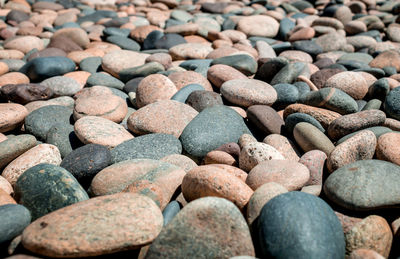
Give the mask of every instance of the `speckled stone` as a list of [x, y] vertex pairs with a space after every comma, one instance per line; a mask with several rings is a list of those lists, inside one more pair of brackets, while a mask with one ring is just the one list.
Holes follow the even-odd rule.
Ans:
[[230, 66], [222, 64], [218, 64], [210, 67], [207, 71], [207, 79], [214, 85], [218, 88], [220, 88], [223, 83], [230, 80], [237, 79], [246, 79], [247, 77], [242, 73], [236, 69]]
[[133, 137], [124, 127], [118, 124], [106, 119], [100, 117], [90, 116], [86, 116], [76, 121], [74, 125], [75, 133], [80, 140], [85, 144], [98, 144], [103, 145], [109, 148], [115, 147], [125, 141], [132, 139]]
[[201, 74], [194, 71], [178, 71], [170, 74], [168, 77], [175, 85], [178, 90], [190, 84], [198, 84], [202, 86], [207, 91], [213, 91], [213, 89], [209, 81], [202, 75]]
[[237, 177], [234, 177], [229, 173], [222, 169], [210, 166], [199, 166], [188, 172], [183, 179], [182, 184], [182, 192], [185, 198], [189, 202], [202, 197], [211, 196], [221, 197], [232, 201], [239, 209], [243, 209], [248, 202], [253, 192], [250, 187], [245, 184], [242, 180]]
[[88, 186], [95, 175], [103, 169], [111, 164], [111, 154], [109, 150], [104, 146], [96, 144], [89, 144], [78, 148], [73, 151], [66, 156], [61, 162], [60, 167], [64, 168], [74, 176], [81, 184], [84, 187]]
[[273, 147], [281, 153], [285, 158], [285, 159], [297, 162], [299, 161], [300, 157], [299, 158], [300, 153], [298, 149], [292, 141], [288, 138], [282, 135], [278, 134], [271, 134], [264, 138], [263, 143], [265, 143]]
[[1, 133], [9, 131], [14, 129], [21, 125], [28, 114], [28, 110], [23, 106], [19, 104], [9, 103], [1, 103], [0, 106], [0, 131]]
[[251, 170], [246, 180], [246, 184], [250, 186], [253, 190], [257, 190], [261, 186], [266, 183], [272, 182], [276, 182], [284, 187], [289, 191], [299, 190], [306, 184], [310, 177], [309, 171], [307, 167], [300, 163], [288, 160], [268, 160], [260, 163]]
[[[25, 248], [41, 255], [52, 257], [77, 257], [94, 256], [138, 248], [151, 243], [161, 230], [163, 221], [162, 214], [160, 210], [152, 200], [144, 196], [130, 193], [121, 193], [117, 194], [98, 197], [63, 208], [47, 215], [31, 224], [24, 232], [22, 236], [22, 243]], [[45, 223], [46, 227], [42, 227]]]
[[88, 195], [73, 176], [66, 170], [58, 166], [50, 164], [40, 164], [26, 170], [18, 179], [15, 186], [15, 194], [21, 204], [28, 208], [34, 220], [51, 212], [75, 203], [89, 199]]
[[273, 198], [281, 194], [288, 192], [288, 190], [284, 187], [278, 183], [274, 182], [269, 182], [263, 184], [255, 190], [249, 201], [247, 207], [247, 211], [246, 218], [250, 226], [256, 220], [265, 204]]
[[233, 79], [226, 82], [222, 84], [220, 89], [222, 96], [230, 102], [237, 105], [244, 107], [248, 107], [252, 105], [267, 105], [271, 106], [277, 99], [277, 93], [273, 87], [267, 83], [254, 79]]
[[325, 154], [329, 155], [335, 147], [329, 138], [317, 128], [311, 124], [306, 122], [299, 122], [295, 127], [293, 133], [295, 139], [298, 145], [302, 148], [304, 152], [307, 152], [315, 149], [323, 151]]
[[6, 178], [5, 178], [2, 176], [0, 176], [0, 189], [6, 192], [7, 194], [12, 195], [14, 193], [13, 188]]
[[337, 88], [348, 94], [356, 100], [363, 99], [368, 92], [368, 88], [369, 86], [364, 78], [360, 73], [347, 71], [346, 72], [342, 72], [334, 75], [329, 78], [324, 85], [324, 88], [327, 87]]
[[384, 257], [378, 253], [371, 249], [360, 248], [351, 252], [348, 257], [350, 259], [383, 259], [386, 257]]
[[29, 225], [31, 221], [31, 217], [30, 213], [28, 209], [21, 205], [13, 204], [8, 204], [0, 206], [0, 216], [2, 219], [0, 223], [0, 231], [2, 234], [0, 238], [0, 244], [2, 244], [13, 239], [15, 237], [21, 234], [25, 228]]
[[53, 145], [49, 144], [40, 144], [30, 149], [18, 157], [10, 163], [9, 163], [7, 167], [3, 169], [2, 176], [5, 178], [14, 186], [20, 176], [28, 169], [36, 165], [43, 163], [58, 165], [61, 163], [61, 156], [57, 147]]
[[274, 159], [281, 160], [285, 159], [283, 155], [273, 147], [267, 144], [259, 142], [252, 142], [243, 146], [240, 153], [239, 158], [239, 167], [243, 170], [248, 172], [256, 166], [262, 162]]
[[[368, 130], [374, 133], [377, 139], [382, 135], [386, 133], [392, 132], [393, 131], [389, 128], [382, 126], [374, 126], [376, 127], [371, 127], [363, 129], [364, 130]], [[347, 135], [346, 135], [338, 140], [335, 144], [338, 145], [344, 142], [344, 141], [357, 134], [361, 132], [363, 130], [360, 130], [356, 131]]]
[[177, 138], [172, 135], [163, 133], [154, 133], [137, 137], [123, 142], [111, 150], [113, 164], [121, 161], [139, 158], [159, 159], [167, 155], [174, 154], [180, 154], [182, 151], [182, 147], [181, 143]]
[[323, 188], [326, 195], [330, 200], [343, 207], [353, 210], [359, 211], [372, 210], [382, 208], [398, 207], [400, 203], [399, 194], [400, 186], [397, 180], [400, 173], [400, 167], [394, 164], [385, 161], [377, 160], [360, 160], [342, 167], [332, 173], [326, 180]]
[[209, 154], [208, 152], [204, 158], [204, 163], [205, 165], [214, 164], [224, 164], [234, 166], [238, 165], [234, 157], [228, 153], [227, 152], [214, 150], [215, 151], [210, 151]]
[[193, 161], [193, 160], [186, 156], [179, 154], [171, 154], [173, 155], [168, 155], [160, 159], [160, 161], [163, 161], [177, 166], [181, 168], [186, 172], [188, 172], [197, 166], [196, 162]]
[[36, 145], [36, 139], [34, 136], [27, 134], [23, 134], [10, 138], [8, 138], [0, 143], [0, 168], [4, 167], [9, 163], [20, 155], [32, 148]]
[[[255, 255], [254, 249], [251, 238], [250, 232], [245, 220], [236, 206], [232, 203], [224, 199], [217, 197], [206, 197], [195, 200], [184, 207], [161, 232], [151, 245], [147, 253], [146, 258], [157, 258], [169, 256], [179, 259], [196, 257], [199, 250], [213, 258], [228, 258], [234, 256], [246, 254], [251, 256]], [[228, 240], [226, 237], [226, 229], [231, 229]]]
[[153, 74], [155, 75], [150, 75], [146, 77], [140, 82], [136, 91], [136, 103], [139, 108], [143, 107], [151, 103], [162, 100], [168, 100], [178, 91], [175, 85], [168, 77], [158, 74]]
[[273, 106], [274, 108], [279, 110], [283, 109], [289, 105], [297, 102], [298, 101], [300, 96], [299, 89], [294, 85], [286, 83], [277, 83], [279, 84], [274, 84], [273, 87], [276, 90], [277, 94], [277, 99]]
[[391, 117], [397, 120], [399, 120], [400, 118], [400, 107], [399, 103], [400, 95], [400, 88], [396, 88], [389, 92], [385, 99], [384, 106], [384, 108], [385, 112]]
[[72, 114], [72, 109], [64, 106], [58, 105], [48, 105], [50, 106], [45, 106], [37, 109], [30, 113], [28, 115], [25, 119], [25, 128], [26, 132], [32, 134], [40, 140], [45, 140], [48, 132], [50, 128], [57, 124], [61, 124], [70, 125], [70, 118]]
[[233, 142], [237, 143], [240, 137], [244, 133], [250, 133], [241, 116], [229, 107], [220, 105], [207, 108], [201, 112], [186, 126], [181, 135], [180, 138], [183, 147], [185, 151], [194, 156], [201, 157], [225, 143]]
[[375, 149], [377, 142], [375, 135], [372, 131], [364, 130], [348, 139], [336, 147], [329, 155], [327, 162], [327, 167], [330, 172], [332, 172], [341, 167], [359, 160], [365, 160], [372, 159], [375, 153]]
[[203, 111], [204, 109], [219, 105], [223, 105], [223, 101], [220, 95], [220, 94], [214, 92], [208, 91], [197, 90], [192, 92], [191, 92], [187, 98], [185, 103], [189, 105], [199, 112]]
[[[257, 232], [263, 257], [286, 258], [343, 258], [345, 251], [345, 241], [341, 224], [332, 209], [321, 199], [315, 196], [301, 192], [289, 192], [277, 196], [268, 202], [261, 211], [258, 222], [258, 227]], [[330, 235], [326, 235], [329, 231]]]
[[310, 177], [306, 185], [322, 185], [323, 175], [325, 162], [327, 158], [327, 155], [323, 152], [319, 150], [312, 150], [307, 152], [300, 158], [299, 163], [301, 163], [306, 166], [309, 170], [310, 174]]
[[51, 89], [54, 94], [54, 97], [65, 96], [71, 96], [75, 94], [82, 89], [82, 86], [75, 80], [71, 78], [64, 76], [56, 76], [43, 80], [40, 84], [45, 86], [50, 89]]
[[364, 129], [370, 127], [383, 125], [384, 121], [385, 121], [386, 117], [385, 113], [379, 110], [366, 110], [368, 111], [363, 111], [356, 113], [346, 115], [342, 116], [331, 122], [327, 131], [330, 138], [336, 140], [346, 135], [358, 130]]
[[400, 147], [400, 134], [397, 133], [399, 132], [392, 132], [381, 135], [378, 139], [376, 151], [376, 155], [378, 159], [388, 161], [398, 165], [400, 165], [400, 155], [399, 151]]
[[198, 43], [181, 43], [183, 44], [176, 45], [172, 47], [169, 49], [169, 53], [171, 56], [173, 60], [177, 60], [196, 59], [205, 59], [207, 56], [213, 49], [212, 47], [206, 44]]
[[255, 74], [257, 72], [257, 68], [258, 66], [256, 61], [251, 56], [244, 54], [236, 54], [238, 55], [234, 55], [218, 58], [213, 60], [211, 64], [211, 65], [222, 64], [230, 66], [238, 70], [245, 75], [248, 76]]
[[62, 158], [69, 154], [72, 150], [77, 148], [83, 145], [82, 143], [76, 135], [74, 131], [74, 126], [69, 124], [55, 124], [48, 132], [46, 136], [46, 143], [54, 145], [59, 149]]
[[188, 105], [172, 100], [162, 100], [145, 106], [131, 114], [127, 123], [129, 129], [136, 134], [141, 135], [151, 133], [164, 133], [173, 135], [178, 138], [187, 124], [199, 113]]

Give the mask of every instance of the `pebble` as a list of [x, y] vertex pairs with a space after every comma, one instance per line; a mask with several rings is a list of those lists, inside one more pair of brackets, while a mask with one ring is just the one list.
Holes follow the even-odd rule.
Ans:
[[81, 85], [75, 80], [71, 78], [64, 76], [55, 76], [42, 81], [40, 84], [45, 86], [53, 92], [54, 96], [54, 97], [65, 96], [72, 96], [82, 89]]
[[198, 84], [202, 86], [206, 91], [213, 91], [213, 89], [209, 81], [203, 76], [199, 73], [192, 71], [184, 71], [180, 72], [174, 72], [167, 77], [175, 84], [175, 85], [178, 90], [179, 90], [186, 86], [190, 84]]
[[10, 138], [9, 138], [1, 142], [0, 143], [0, 168], [4, 168], [10, 162], [25, 152], [32, 148], [36, 145], [36, 139], [34, 136], [27, 134], [23, 134]]
[[212, 47], [205, 44], [199, 43], [185, 43], [177, 45], [176, 45], [172, 47], [169, 49], [169, 53], [171, 56], [173, 60], [197, 59], [205, 59], [209, 53], [213, 50]]
[[148, 76], [141, 80], [136, 90], [136, 103], [139, 109], [140, 108], [152, 103], [163, 100], [169, 100], [177, 91], [175, 84], [167, 77], [163, 75], [159, 74], [154, 74]]
[[[258, 221], [258, 233], [262, 256], [272, 256], [276, 258], [287, 258], [300, 256], [307, 258], [322, 258], [328, 256], [332, 258], [343, 258], [345, 251], [345, 240], [340, 222], [329, 205], [319, 198], [312, 195], [301, 192], [288, 192], [277, 196], [270, 200], [262, 209]], [[327, 231], [332, 234], [326, 236]], [[318, 243], [317, 247], [312, 245]], [[284, 228], [281, 227], [284, 223]]]
[[295, 161], [295, 162], [299, 161], [300, 157], [299, 156], [300, 153], [294, 143], [288, 138], [284, 136], [277, 134], [271, 134], [264, 138], [263, 143], [265, 143], [273, 147], [281, 153], [285, 158], [287, 160]]
[[207, 108], [219, 105], [223, 105], [223, 101], [220, 95], [217, 93], [209, 91], [198, 90], [194, 90], [196, 91], [191, 92], [187, 98], [185, 102], [185, 103], [189, 105], [197, 111], [200, 112]]
[[31, 220], [31, 215], [28, 209], [22, 205], [16, 204], [6, 204], [1, 206], [0, 207], [0, 216], [2, 220], [0, 224], [0, 231], [2, 234], [0, 240], [0, 244], [4, 243], [11, 240], [22, 233], [25, 228], [30, 224]]
[[394, 179], [398, 178], [400, 167], [394, 164], [385, 161], [377, 160], [360, 160], [342, 167], [332, 173], [325, 182], [323, 188], [327, 197], [340, 206], [357, 211], [366, 211], [381, 208], [396, 207], [400, 202], [398, 198], [398, 182]]
[[379, 136], [377, 143], [376, 150], [376, 155], [378, 159], [388, 161], [395, 164], [400, 165], [400, 159], [398, 150], [399, 148], [400, 134], [399, 136], [397, 132], [389, 132]]
[[239, 159], [239, 167], [243, 170], [247, 172], [251, 170], [256, 166], [261, 163], [265, 161], [272, 160], [285, 160], [284, 156], [277, 150], [273, 147], [267, 144], [259, 142], [252, 142], [243, 146], [240, 152]]
[[[185, 206], [163, 229], [159, 235], [151, 245], [146, 255], [147, 258], [156, 258], [170, 256], [177, 258], [186, 258], [198, 255], [197, 251], [201, 251], [213, 258], [228, 258], [244, 254], [246, 255], [255, 256], [255, 253], [249, 229], [244, 218], [241, 214], [239, 209], [231, 202], [225, 199], [217, 197], [205, 197], [196, 200]], [[231, 229], [229, 239], [224, 239], [225, 235], [226, 229]], [[204, 217], [204, 212], [207, 212], [207, 217]]]
[[278, 32], [279, 28], [279, 24], [276, 20], [271, 17], [262, 15], [253, 15], [255, 16], [250, 16], [241, 18], [238, 23], [236, 28], [240, 31], [241, 31], [247, 35], [248, 37], [253, 36], [268, 37], [272, 38], [276, 36]]
[[317, 128], [311, 124], [306, 122], [301, 122], [297, 124], [294, 129], [293, 134], [295, 139], [298, 145], [302, 148], [304, 152], [307, 152], [315, 149], [323, 151], [327, 156], [331, 153], [335, 147], [329, 138]]
[[177, 166], [181, 168], [186, 172], [188, 172], [197, 166], [196, 162], [193, 161], [193, 160], [186, 156], [179, 154], [171, 154], [173, 155], [168, 155], [160, 159], [160, 161], [163, 161]]
[[16, 128], [21, 125], [28, 114], [28, 110], [23, 106], [19, 104], [11, 103], [1, 103], [0, 106], [0, 132], [2, 133], [10, 131]]
[[25, 152], [19, 156], [7, 165], [2, 172], [2, 176], [8, 180], [13, 187], [21, 175], [28, 169], [36, 165], [44, 163], [58, 165], [62, 162], [61, 156], [57, 147], [53, 145], [49, 144], [39, 144]]
[[[68, 206], [47, 215], [32, 223], [24, 232], [22, 236], [22, 244], [26, 249], [44, 256], [55, 257], [73, 256], [78, 257], [93, 256], [101, 254], [105, 254], [132, 249], [146, 245], [152, 242], [158, 235], [162, 228], [163, 220], [162, 213], [155, 203], [149, 198], [142, 195], [127, 193], [117, 193], [119, 194], [109, 195], [94, 198]], [[101, 233], [97, 230], [102, 229]], [[114, 211], [118, 213], [109, 213]]]
[[345, 72], [337, 73], [329, 78], [324, 85], [324, 89], [326, 87], [338, 88], [349, 95], [356, 100], [363, 99], [368, 92], [368, 88], [369, 86], [363, 76], [356, 72], [347, 71]]
[[85, 116], [75, 122], [74, 127], [76, 135], [82, 143], [87, 144], [98, 144], [103, 145], [109, 148], [113, 148], [117, 146], [123, 142], [134, 138], [124, 127], [116, 123], [104, 118], [93, 116]]
[[51, 212], [78, 202], [90, 199], [87, 194], [70, 172], [56, 165], [43, 163], [32, 167], [25, 171], [18, 179], [15, 185], [15, 195], [18, 197], [19, 203], [23, 205], [31, 212], [32, 220], [35, 220]]
[[214, 85], [218, 88], [222, 88], [221, 87], [225, 82], [236, 79], [247, 79], [247, 77], [242, 73], [236, 69], [230, 66], [222, 64], [218, 64], [210, 67], [207, 72], [207, 79]]
[[12, 102], [17, 103], [24, 105], [31, 102], [41, 100], [47, 100], [54, 97], [54, 93], [49, 87], [39, 84], [7, 84], [9, 85], [4, 85], [0, 88], [1, 94], [4, 98]]
[[310, 173], [310, 177], [307, 183], [306, 182], [306, 186], [315, 185], [322, 185], [323, 176], [325, 163], [327, 158], [327, 156], [323, 151], [317, 150], [312, 150], [307, 152], [302, 156], [298, 162], [304, 165], [308, 168]]

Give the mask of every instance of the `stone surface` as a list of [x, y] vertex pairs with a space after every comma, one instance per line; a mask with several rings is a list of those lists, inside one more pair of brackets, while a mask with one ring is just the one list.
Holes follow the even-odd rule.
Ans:
[[351, 72], [345, 71], [347, 72], [342, 72], [334, 75], [329, 78], [324, 85], [324, 89], [326, 87], [338, 88], [352, 97], [357, 100], [362, 99], [368, 92], [368, 88], [369, 86], [366, 81], [362, 75], [356, 72]]
[[136, 103], [139, 108], [143, 107], [151, 103], [163, 100], [168, 100], [178, 91], [175, 85], [168, 77], [158, 74], [153, 74], [155, 75], [150, 75], [146, 77], [140, 82], [136, 91]]
[[245, 171], [249, 172], [251, 170], [256, 166], [261, 163], [265, 161], [277, 159], [275, 160], [283, 160], [285, 159], [283, 155], [273, 147], [267, 144], [258, 142], [252, 142], [243, 146], [240, 153], [239, 158], [239, 167]]
[[376, 151], [376, 155], [378, 159], [388, 161], [398, 165], [400, 165], [399, 148], [400, 135], [396, 132], [391, 133], [391, 132], [384, 134], [379, 137], [377, 143]]
[[28, 113], [27, 109], [23, 106], [19, 104], [9, 103], [1, 103], [0, 106], [0, 131], [1, 133], [9, 131], [14, 129], [21, 125], [28, 114]]
[[8, 204], [0, 206], [0, 216], [2, 219], [0, 225], [0, 231], [2, 234], [0, 238], [0, 244], [4, 243], [11, 240], [15, 237], [21, 234], [25, 228], [29, 225], [31, 221], [31, 217], [30, 213], [28, 209], [21, 205], [13, 204]]
[[328, 137], [317, 128], [311, 124], [306, 122], [299, 122], [295, 127], [293, 133], [295, 139], [298, 145], [302, 148], [304, 152], [307, 152], [315, 149], [323, 151], [325, 154], [329, 155], [335, 147]]
[[132, 249], [135, 249], [148, 244], [153, 241], [161, 230], [163, 220], [161, 211], [151, 199], [141, 195], [126, 193], [118, 193], [120, 194], [109, 195], [98, 197], [63, 208], [45, 216], [31, 224], [24, 232], [22, 236], [22, 243], [24, 247], [31, 251], [45, 256], [54, 257], [77, 257], [94, 256]]
[[332, 173], [325, 182], [324, 187], [324, 191], [328, 198], [343, 207], [353, 210], [366, 211], [380, 208], [395, 207], [400, 203], [399, 188], [397, 179], [400, 172], [400, 167], [394, 164], [385, 161], [377, 160], [360, 160], [342, 167]]
[[32, 148], [36, 145], [36, 139], [34, 136], [27, 134], [24, 134], [9, 138], [1, 142], [0, 143], [0, 168], [4, 167], [10, 162], [16, 158], [20, 155]]

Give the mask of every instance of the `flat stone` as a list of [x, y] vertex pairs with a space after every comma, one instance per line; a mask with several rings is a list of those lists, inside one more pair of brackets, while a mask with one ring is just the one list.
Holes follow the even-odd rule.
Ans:
[[276, 20], [271, 17], [263, 15], [254, 15], [252, 16], [243, 17], [243, 18], [239, 20], [237, 27], [238, 30], [243, 32], [248, 36], [253, 36], [268, 37], [273, 38], [277, 35], [279, 28], [279, 24]]
[[109, 120], [100, 117], [92, 116], [86, 116], [76, 121], [74, 125], [75, 133], [80, 140], [85, 144], [98, 144], [103, 145], [109, 148], [113, 148], [125, 141], [133, 138], [133, 136], [122, 126]]
[[400, 60], [399, 62], [400, 55], [397, 51], [393, 50], [389, 50], [381, 53], [372, 60], [369, 64], [372, 67], [379, 68], [383, 68], [389, 66], [395, 67], [397, 72], [400, 72]]
[[217, 148], [223, 144], [231, 142], [237, 142], [243, 133], [249, 133], [249, 131], [240, 115], [230, 108], [225, 106], [213, 106], [215, 107], [206, 108], [201, 112], [186, 126], [181, 135], [180, 138], [183, 147], [185, 151], [194, 156], [201, 157], [205, 155], [209, 152]]
[[244, 107], [248, 107], [254, 105], [267, 105], [271, 106], [277, 99], [277, 94], [274, 88], [267, 83], [263, 82], [259, 80], [251, 79], [233, 79], [226, 82], [222, 84], [220, 89], [222, 96], [230, 102], [237, 105]]
[[368, 92], [368, 88], [369, 86], [366, 81], [362, 75], [356, 72], [346, 71], [347, 72], [342, 72], [334, 75], [329, 78], [324, 85], [324, 88], [328, 87], [337, 88], [341, 90], [357, 100], [363, 99]]
[[287, 116], [285, 120], [285, 125], [284, 125], [288, 133], [294, 134], [293, 133], [293, 131], [296, 125], [301, 122], [306, 122], [311, 124], [317, 128], [322, 132], [325, 133], [325, 129], [322, 126], [319, 121], [318, 121], [312, 116], [308, 114], [299, 112], [295, 112], [297, 113], [293, 113]]
[[50, 164], [40, 164], [30, 168], [23, 173], [18, 179], [15, 186], [15, 193], [18, 198], [20, 204], [24, 205], [31, 213], [33, 221], [51, 212], [78, 202], [84, 201], [89, 199], [88, 195], [73, 176], [66, 170], [58, 166]]
[[279, 151], [285, 158], [285, 159], [293, 161], [298, 162], [300, 158], [299, 155], [300, 153], [294, 143], [288, 138], [282, 135], [278, 134], [271, 134], [264, 138], [263, 143], [267, 144], [273, 147]]
[[169, 49], [169, 53], [171, 56], [173, 60], [198, 59], [205, 59], [209, 53], [213, 50], [211, 46], [205, 44], [199, 43], [184, 43], [172, 47]]
[[67, 73], [75, 70], [75, 63], [70, 59], [66, 57], [38, 57], [26, 63], [19, 71], [25, 74], [33, 81], [41, 81], [50, 77], [63, 75]]
[[[312, 195], [301, 192], [289, 192], [277, 196], [268, 202], [262, 209], [259, 217], [258, 232], [262, 254], [265, 257], [269, 255], [278, 258], [300, 257], [309, 258], [320, 258], [328, 256], [335, 258], [342, 258], [345, 252], [345, 241], [341, 224], [331, 208], [321, 199]], [[325, 235], [328, 230], [331, 235]], [[282, 225], [287, 226], [282, 229]]]
[[[126, 82], [134, 78], [139, 77], [145, 77], [149, 75], [164, 71], [165, 69], [163, 65], [157, 62], [149, 62], [145, 64], [140, 66], [139, 66], [122, 70], [119, 74], [119, 78], [123, 81]], [[148, 59], [149, 58], [145, 59], [148, 60]]]
[[4, 48], [7, 49], [11, 49], [18, 50], [24, 53], [25, 54], [32, 50], [32, 49], [43, 50], [44, 48], [44, 43], [39, 37], [33, 36], [17, 36], [7, 39], [4, 43]]
[[21, 175], [28, 169], [36, 165], [43, 163], [58, 165], [61, 163], [61, 156], [57, 147], [53, 145], [49, 144], [40, 144], [30, 149], [18, 157], [10, 163], [8, 165], [2, 172], [2, 176], [8, 180], [13, 187]]
[[185, 103], [189, 105], [199, 112], [203, 111], [204, 109], [219, 105], [223, 105], [223, 101], [219, 93], [209, 91], [197, 90], [190, 93], [185, 102]]
[[90, 41], [86, 32], [81, 28], [62, 28], [64, 29], [60, 29], [55, 32], [52, 37], [57, 37], [61, 36], [66, 37], [70, 39], [78, 45], [83, 48], [85, 48], [89, 45]]
[[187, 124], [199, 113], [188, 105], [172, 100], [163, 100], [147, 105], [133, 113], [128, 120], [128, 128], [136, 134], [141, 135], [151, 133], [164, 133], [173, 135], [178, 138]]
[[175, 137], [173, 135], [161, 133], [154, 133], [137, 137], [133, 139], [123, 142], [111, 150], [112, 158], [112, 162], [117, 163], [126, 160], [141, 158], [155, 159], [159, 159], [167, 155], [174, 154], [180, 154], [182, 151], [182, 146], [179, 140]]
[[22, 233], [25, 228], [29, 225], [31, 221], [31, 217], [30, 213], [28, 209], [21, 205], [13, 204], [8, 204], [0, 206], [0, 216], [2, 219], [0, 225], [0, 231], [2, 234], [0, 240], [0, 244], [4, 243], [11, 240]]
[[159, 74], [154, 74], [148, 76], [141, 80], [138, 87], [136, 91], [136, 103], [139, 108], [143, 107], [149, 104], [162, 100], [169, 100], [177, 91], [175, 84], [167, 77], [163, 75]]
[[36, 145], [36, 139], [34, 136], [26, 134], [22, 134], [11, 138], [9, 138], [1, 142], [0, 143], [0, 168], [4, 167], [10, 162], [28, 150]]
[[398, 207], [400, 202], [400, 196], [399, 192], [400, 188], [397, 180], [400, 173], [400, 167], [394, 164], [385, 161], [377, 160], [360, 160], [342, 167], [332, 173], [325, 182], [324, 187], [324, 192], [329, 199], [341, 206], [352, 210], [361, 211], [365, 211], [383, 208]]
[[257, 71], [257, 62], [251, 56], [244, 54], [235, 54], [237, 55], [233, 55], [219, 58], [215, 59], [211, 62], [211, 65], [222, 64], [230, 66], [238, 70], [245, 75], [248, 76], [255, 74]]
[[52, 77], [45, 80], [40, 83], [41, 84], [51, 89], [54, 94], [54, 97], [65, 96], [71, 96], [75, 94], [80, 90], [82, 89], [81, 85], [75, 80], [71, 78], [64, 76], [54, 76], [56, 77]]
[[307, 152], [316, 149], [323, 151], [325, 154], [329, 155], [335, 147], [328, 137], [317, 128], [311, 124], [306, 122], [301, 122], [297, 124], [294, 129], [293, 134], [295, 139], [298, 145], [302, 148], [304, 152]]
[[396, 132], [392, 132], [381, 135], [378, 139], [376, 150], [376, 155], [378, 159], [388, 161], [398, 165], [400, 165], [400, 158], [399, 154], [400, 142], [400, 135]]
[[207, 79], [214, 85], [218, 88], [219, 88], [223, 85], [222, 84], [230, 80], [237, 79], [247, 79], [247, 77], [242, 73], [236, 69], [230, 66], [222, 64], [218, 64], [210, 67], [207, 72]]
[[[162, 214], [160, 210], [151, 199], [141, 195], [126, 193], [117, 194], [98, 197], [63, 208], [47, 215], [30, 225], [24, 232], [22, 238], [22, 243], [24, 247], [31, 251], [45, 256], [54, 257], [78, 257], [93, 256], [112, 253], [125, 250], [136, 249], [147, 244], [151, 243], [161, 230], [163, 221]], [[110, 213], [110, 211], [115, 211], [118, 213]], [[43, 224], [47, 225], [43, 229]]]
[[41, 100], [46, 100], [52, 98], [54, 94], [52, 90], [44, 85], [38, 84], [8, 84], [10, 85], [5, 85], [0, 88], [1, 94], [8, 100], [12, 102], [22, 104], [26, 104], [30, 102]]
[[87, 79], [86, 85], [89, 87], [97, 85], [106, 86], [108, 87], [117, 89], [122, 90], [124, 86], [124, 83], [116, 78], [106, 73], [92, 73]]
[[0, 106], [0, 131], [1, 133], [9, 131], [14, 129], [21, 125], [28, 114], [28, 110], [23, 106], [19, 104], [9, 103], [1, 103]]
[[[158, 258], [167, 256], [171, 256], [175, 258], [191, 258], [197, 255], [199, 250], [213, 258], [219, 257], [226, 258], [244, 254], [254, 256], [255, 254], [253, 245], [251, 239], [250, 232], [246, 223], [238, 208], [233, 203], [221, 198], [215, 197], [206, 197], [195, 200], [184, 207], [163, 229], [160, 234], [152, 244], [149, 249], [146, 256], [148, 258]], [[227, 240], [226, 229], [232, 229]], [[202, 216], [205, 211], [207, 211], [207, 217]]]
[[138, 66], [145, 64], [145, 60], [150, 55], [146, 54], [132, 51], [128, 50], [115, 50], [104, 55], [102, 59], [102, 67], [105, 71], [118, 78], [119, 73], [123, 70], [126, 69]]

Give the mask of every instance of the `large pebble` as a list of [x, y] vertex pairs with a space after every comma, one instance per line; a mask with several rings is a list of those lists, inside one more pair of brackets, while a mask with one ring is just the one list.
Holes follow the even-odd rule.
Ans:
[[143, 65], [146, 59], [150, 55], [146, 54], [132, 51], [128, 50], [116, 50], [111, 52], [110, 52], [103, 56], [102, 61], [102, 67], [105, 71], [118, 78], [119, 74], [122, 70]]
[[[232, 203], [224, 199], [216, 197], [206, 197], [195, 200], [184, 207], [161, 232], [151, 245], [147, 253], [146, 258], [174, 257], [178, 259], [197, 257], [199, 253], [208, 255], [211, 258], [229, 258], [233, 256], [244, 255], [254, 256], [255, 254], [251, 238], [250, 232], [245, 220], [236, 206]], [[230, 229], [229, 238], [225, 238], [227, 234], [226, 229]]]
[[279, 28], [279, 24], [276, 20], [271, 17], [263, 15], [253, 15], [255, 16], [250, 16], [244, 17], [241, 19], [239, 21], [237, 29], [240, 31], [244, 32], [247, 36], [255, 36], [268, 37], [272, 38], [276, 36], [278, 32]]
[[267, 144], [259, 142], [252, 142], [243, 146], [240, 153], [239, 158], [239, 167], [245, 171], [249, 172], [251, 170], [256, 166], [262, 162], [275, 159], [280, 160], [285, 160], [284, 156], [277, 150], [273, 147]]
[[43, 163], [32, 167], [25, 171], [18, 179], [15, 186], [15, 193], [20, 203], [29, 209], [34, 220], [56, 210], [70, 205], [75, 203], [89, 199], [88, 195], [73, 176], [68, 171], [61, 167], [55, 165]]
[[26, 63], [19, 71], [25, 74], [33, 81], [41, 81], [48, 78], [55, 76], [60, 76], [75, 70], [75, 64], [70, 58], [64, 57], [59, 56], [57, 57], [39, 57], [32, 60]]
[[80, 257], [93, 256], [112, 253], [126, 250], [139, 248], [152, 242], [157, 236], [161, 230], [163, 221], [162, 213], [155, 203], [150, 199], [144, 196], [128, 193], [120, 193], [116, 194], [93, 198], [89, 200], [77, 203], [53, 212], [45, 216], [34, 222], [25, 229], [22, 236], [22, 243], [25, 248], [41, 255], [52, 257]]
[[20, 155], [32, 148], [36, 145], [36, 139], [34, 136], [27, 134], [23, 134], [10, 138], [9, 138], [1, 142], [0, 143], [0, 168], [3, 168], [5, 166]]
[[158, 74], [154, 74], [148, 76], [141, 80], [137, 88], [136, 93], [136, 103], [139, 108], [143, 107], [151, 103], [163, 100], [169, 100], [177, 91], [175, 84], [167, 77], [163, 75]]
[[400, 134], [397, 132], [392, 132], [381, 135], [378, 139], [376, 150], [376, 155], [378, 159], [388, 161], [398, 165], [400, 165]]
[[246, 114], [248, 120], [264, 133], [268, 135], [269, 134], [280, 134], [283, 127], [285, 123], [279, 114], [272, 108], [266, 105], [253, 105], [247, 109]]
[[325, 154], [329, 155], [335, 147], [328, 137], [317, 128], [311, 124], [306, 122], [299, 122], [295, 127], [293, 133], [295, 139], [298, 145], [302, 148], [304, 152], [307, 152], [315, 149], [323, 151]]
[[33, 101], [42, 100], [46, 100], [53, 97], [54, 95], [53, 91], [49, 88], [43, 85], [39, 84], [11, 84], [2, 86], [0, 90], [2, 95], [8, 100], [16, 103], [23, 104], [23, 105]]
[[0, 237], [0, 244], [11, 240], [15, 237], [21, 234], [25, 228], [29, 225], [31, 221], [31, 217], [30, 213], [28, 209], [21, 205], [13, 204], [7, 204], [0, 207], [0, 216], [2, 220], [0, 222], [0, 233], [2, 233]]
[[21, 125], [28, 114], [28, 113], [27, 109], [23, 106], [19, 104], [11, 103], [1, 103], [0, 106], [0, 132], [6, 132], [14, 129]]
[[288, 138], [282, 135], [276, 134], [271, 134], [264, 138], [263, 143], [265, 143], [273, 147], [279, 151], [285, 158], [285, 159], [297, 162], [300, 159], [299, 155], [300, 153], [298, 149], [292, 141]]
[[363, 99], [368, 92], [368, 88], [369, 86], [366, 81], [362, 75], [356, 72], [351, 72], [345, 71], [347, 72], [342, 72], [334, 75], [329, 78], [324, 85], [324, 89], [326, 87], [338, 88], [352, 97], [356, 100]]
[[71, 78], [64, 76], [56, 76], [47, 79], [41, 82], [40, 84], [46, 86], [53, 91], [54, 95], [54, 97], [63, 96], [71, 96], [75, 94], [82, 89], [81, 85], [75, 80]]

